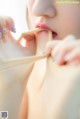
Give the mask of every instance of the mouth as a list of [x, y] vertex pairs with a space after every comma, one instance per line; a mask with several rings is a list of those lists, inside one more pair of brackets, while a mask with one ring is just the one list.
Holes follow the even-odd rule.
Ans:
[[45, 29], [46, 30], [50, 30], [52, 33], [52, 39], [55, 39], [58, 35], [59, 34], [55, 31], [54, 31], [45, 24], [39, 24], [35, 27], [38, 28]]

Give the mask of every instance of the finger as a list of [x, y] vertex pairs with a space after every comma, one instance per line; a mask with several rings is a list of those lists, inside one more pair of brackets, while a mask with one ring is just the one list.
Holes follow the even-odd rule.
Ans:
[[69, 35], [63, 39], [63, 43], [75, 41], [76, 39], [74, 35]]
[[74, 36], [70, 35], [69, 36], [62, 40], [59, 45], [56, 46], [54, 50], [54, 55], [58, 53], [59, 51], [63, 51], [67, 50], [68, 51], [72, 49], [73, 49], [73, 48], [75, 45], [76, 41]]
[[75, 45], [75, 43], [77, 43], [74, 36], [71, 35], [67, 37], [57, 45], [52, 49], [51, 55], [55, 61], [56, 62], [61, 65], [61, 64], [65, 64], [66, 62], [64, 59], [65, 55], [73, 49]]
[[6, 25], [5, 18], [1, 17], [0, 18], [0, 40], [1, 38], [4, 42], [5, 37], [4, 39], [4, 34], [5, 36], [8, 32], [9, 31], [6, 27]]
[[[58, 63], [60, 65], [65, 64], [66, 63], [64, 59], [65, 55], [69, 52], [70, 52], [70, 48], [69, 50], [67, 46], [67, 48], [64, 47], [64, 44], [63, 46], [61, 43], [59, 44], [56, 46], [54, 46], [56, 47], [52, 50], [51, 55], [57, 64]], [[63, 47], [65, 48], [63, 50], [62, 47]]]
[[31, 51], [34, 55], [36, 52], [36, 41], [34, 37], [33, 39], [29, 40], [22, 39], [21, 42], [21, 48], [24, 54], [27, 55], [31, 54]]
[[4, 39], [2, 40], [6, 39], [4, 37], [4, 35], [8, 34], [9, 31], [16, 32], [15, 27], [15, 26], [14, 22], [12, 18], [7, 16], [1, 16], [0, 19], [0, 39]]
[[80, 48], [77, 48], [73, 50], [64, 57], [65, 61], [68, 61], [69, 62], [78, 60], [80, 63]]
[[15, 33], [16, 31], [14, 20], [10, 17], [6, 16], [8, 17], [5, 17], [6, 23], [6, 27], [11, 31]]
[[7, 16], [4, 16], [3, 19], [3, 23], [1, 24], [4, 24], [4, 30], [7, 30], [7, 33], [4, 33], [3, 31], [3, 37], [4, 41], [11, 40], [15, 40], [11, 33], [10, 32], [10, 31], [15, 32], [16, 32], [15, 26], [14, 22], [12, 18]]
[[2, 33], [5, 34], [10, 30], [6, 27], [6, 18], [2, 16], [1, 18], [0, 16], [0, 26], [2, 29]]
[[56, 41], [49, 41], [47, 44], [44, 52], [46, 53], [44, 54], [50, 54], [51, 52], [55, 47], [55, 46], [59, 44], [61, 42], [58, 40], [54, 40]]
[[[63, 52], [65, 49], [67, 49], [67, 45], [66, 44], [68, 44], [70, 47], [68, 47], [68, 49], [71, 49], [71, 46], [70, 46], [71, 44], [70, 43], [72, 43], [73, 40], [75, 44], [75, 37], [73, 35], [69, 35], [69, 36], [62, 40], [55, 40], [55, 41], [50, 41], [50, 42], [48, 42], [48, 44], [46, 45], [46, 51], [47, 53], [50, 53], [52, 49], [54, 49], [54, 52], [52, 53], [52, 56], [58, 53], [57, 53], [61, 49]], [[57, 46], [56, 48], [55, 46]], [[55, 49], [54, 48], [55, 48]]]
[[0, 29], [0, 40], [5, 41], [5, 35], [9, 33], [8, 32], [6, 28], [4, 27]]
[[[66, 53], [70, 52], [72, 50], [80, 44], [80, 41], [79, 40], [75, 40], [75, 37], [74, 36], [69, 36], [61, 42], [54, 49], [52, 53], [52, 56], [56, 58], [56, 57], [61, 57], [57, 59], [62, 59], [61, 56], [65, 56]], [[62, 54], [62, 55], [59, 55], [59, 54]], [[58, 54], [59, 56], [57, 56]], [[68, 38], [69, 38], [69, 39]], [[64, 55], [63, 55], [64, 54]]]
[[28, 35], [27, 33], [24, 37], [22, 34], [18, 40], [18, 43], [24, 47], [27, 47], [25, 46], [29, 47], [30, 46], [30, 42], [34, 40], [35, 39], [35, 35], [33, 34], [29, 35], [31, 34]]
[[67, 63], [66, 62], [64, 59], [65, 54], [66, 56], [66, 52], [59, 52], [58, 54], [54, 56], [52, 52], [51, 55], [53, 59], [53, 61], [56, 61], [54, 62], [60, 65]]

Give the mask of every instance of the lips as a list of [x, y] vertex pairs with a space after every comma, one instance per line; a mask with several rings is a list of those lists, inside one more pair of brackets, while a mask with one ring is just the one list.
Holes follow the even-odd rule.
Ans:
[[38, 28], [49, 30], [52, 32], [52, 37], [53, 39], [57, 37], [58, 34], [56, 34], [58, 33], [54, 31], [49, 27], [45, 24], [39, 24], [35, 26]]

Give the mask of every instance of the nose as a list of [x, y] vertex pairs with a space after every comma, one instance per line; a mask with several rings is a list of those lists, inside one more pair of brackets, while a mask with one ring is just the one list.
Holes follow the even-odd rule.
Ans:
[[53, 2], [52, 1], [54, 0], [35, 0], [34, 5], [33, 3], [32, 11], [35, 16], [40, 16], [38, 17], [42, 16], [49, 17], [54, 17], [56, 14], [56, 10], [55, 10]]

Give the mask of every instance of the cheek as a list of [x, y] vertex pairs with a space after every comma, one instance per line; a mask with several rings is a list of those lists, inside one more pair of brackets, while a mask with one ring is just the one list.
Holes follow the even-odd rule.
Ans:
[[64, 31], [63, 32], [63, 34], [67, 35], [72, 34], [76, 35], [77, 37], [80, 33], [80, 6], [78, 5], [67, 5], [63, 6], [65, 5], [60, 5], [58, 8], [59, 14], [58, 12], [59, 16], [59, 23], [60, 25], [59, 26], [61, 27], [61, 31], [60, 32]]

